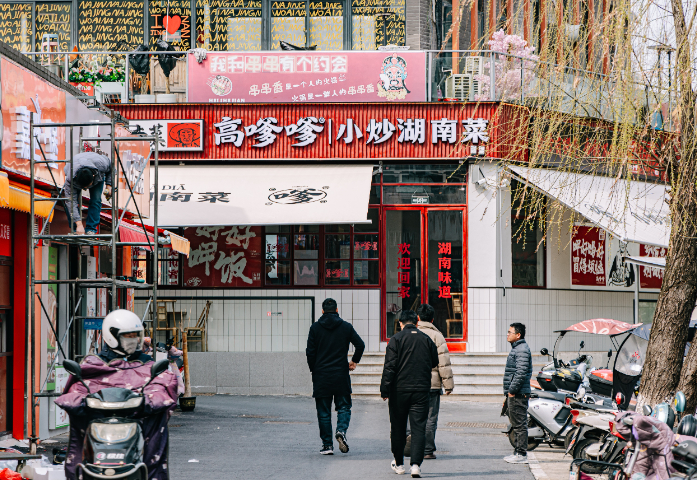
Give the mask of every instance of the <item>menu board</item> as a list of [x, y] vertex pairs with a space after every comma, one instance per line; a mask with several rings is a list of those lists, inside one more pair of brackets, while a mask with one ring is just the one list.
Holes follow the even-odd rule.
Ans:
[[80, 1], [78, 12], [79, 31], [78, 36], [79, 51], [115, 51], [120, 43], [124, 42], [129, 46], [122, 48], [134, 49], [144, 41], [144, 4], [143, 0], [117, 1]]
[[191, 2], [188, 0], [150, 0], [149, 5], [149, 22], [150, 44], [151, 48], [161, 38], [172, 45], [176, 50], [187, 51], [191, 48]]
[[364, 50], [372, 50], [381, 45], [405, 45], [405, 0], [352, 0], [353, 28], [353, 49]]
[[24, 52], [31, 50], [33, 33], [32, 28], [32, 4], [12, 4], [2, 3], [0, 6], [0, 40], [10, 45], [11, 47]]
[[[44, 34], [57, 35], [46, 40], [52, 42], [57, 42], [57, 50], [63, 52], [71, 50], [71, 16], [72, 4], [69, 2], [53, 2], [49, 3], [36, 3], [36, 22], [35, 51], [41, 51]], [[58, 56], [53, 56], [52, 60], [55, 62], [59, 60]]]
[[197, 20], [196, 31], [197, 45], [212, 51], [256, 51], [261, 50], [262, 14], [261, 0], [196, 0], [196, 8]]

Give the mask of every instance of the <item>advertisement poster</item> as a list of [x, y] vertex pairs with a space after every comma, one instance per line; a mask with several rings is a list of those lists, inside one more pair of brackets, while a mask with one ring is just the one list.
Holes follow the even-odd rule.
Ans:
[[[169, 151], [203, 151], [203, 120], [164, 120], [133, 120], [129, 122], [129, 131], [133, 134], [140, 134], [150, 136], [158, 137], [158, 152]], [[151, 142], [151, 151], [154, 151], [154, 142]]]
[[[662, 268], [644, 267], [639, 267], [640, 273], [640, 284], [642, 289], [659, 289], [661, 288], [665, 270]], [[644, 245], [640, 245], [640, 256], [663, 258], [666, 258], [667, 250], [665, 247], [660, 247]]]
[[[50, 424], [53, 429], [64, 427], [69, 425], [69, 418], [67, 412], [56, 405], [52, 398], [51, 405], [53, 412], [50, 412], [52, 418]], [[69, 377], [69, 375], [62, 365], [56, 365], [55, 370], [55, 389], [56, 393], [63, 392], [65, 386]]]
[[605, 231], [598, 228], [583, 226], [575, 226], [573, 232], [572, 240], [571, 273], [572, 285], [583, 286], [605, 286], [606, 282], [605, 273], [606, 254], [605, 241]]
[[[30, 72], [2, 57], [0, 62], [2, 97], [2, 126], [3, 130], [2, 153], [2, 164], [5, 169], [28, 176], [30, 155], [33, 147], [36, 160], [42, 160], [41, 145], [47, 161], [65, 160], [65, 135], [66, 129], [54, 127], [37, 128], [33, 143], [30, 139], [29, 125], [32, 118], [35, 123], [66, 123], [66, 93]], [[37, 180], [43, 180], [53, 186], [52, 173], [59, 187], [63, 185], [64, 179], [63, 170], [60, 163], [51, 163], [36, 166]]]
[[306, 51], [300, 52], [285, 51], [260, 53], [248, 52], [210, 52], [204, 61], [199, 63], [192, 57], [189, 62], [189, 77], [188, 102], [214, 103], [321, 102], [405, 102], [426, 101], [426, 56], [424, 52], [367, 52], [349, 51], [315, 52]]
[[184, 259], [183, 270], [183, 285], [187, 287], [261, 287], [262, 249], [261, 227], [246, 226], [242, 227], [232, 226], [203, 226], [184, 229], [184, 237], [191, 242], [191, 251], [188, 259]]
[[[57, 329], [58, 295], [58, 284], [47, 284], [48, 294], [48, 300], [46, 306], [49, 316], [47, 320], [53, 327], [53, 329]], [[46, 366], [48, 372], [58, 352], [57, 344], [58, 340], [55, 336], [50, 326], [46, 326], [47, 349]], [[49, 247], [48, 252], [49, 256], [48, 269], [48, 276], [50, 280], [58, 280], [58, 248], [54, 247]], [[54, 390], [56, 387], [56, 371], [53, 369], [47, 383], [47, 390]]]

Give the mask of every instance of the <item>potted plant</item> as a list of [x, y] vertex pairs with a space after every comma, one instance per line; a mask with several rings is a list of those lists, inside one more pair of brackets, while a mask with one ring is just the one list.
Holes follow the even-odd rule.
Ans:
[[[101, 66], [97, 69], [97, 77], [101, 83], [96, 89], [97, 93], [101, 96], [105, 94], [121, 94], [121, 101], [124, 102], [126, 98], [125, 77], [125, 70], [122, 60], [117, 63], [111, 56], [107, 56], [105, 65]], [[102, 97], [97, 99], [102, 102]]]
[[96, 69], [89, 68], [81, 64], [79, 64], [69, 70], [68, 80], [70, 84], [82, 91], [86, 96], [95, 96], [95, 86], [101, 84]]
[[[156, 96], [153, 94], [148, 94], [148, 85], [147, 78], [150, 68], [150, 55], [139, 55], [135, 54], [130, 56], [129, 63], [134, 72], [140, 76], [141, 86], [140, 94], [134, 96], [135, 103], [156, 103]], [[146, 45], [139, 45], [134, 52], [147, 52], [150, 48]]]

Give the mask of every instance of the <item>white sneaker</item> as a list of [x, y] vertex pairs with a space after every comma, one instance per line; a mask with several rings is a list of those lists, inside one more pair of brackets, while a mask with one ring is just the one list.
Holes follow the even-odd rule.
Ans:
[[404, 465], [401, 465], [397, 466], [395, 461], [394, 459], [391, 463], [391, 467], [394, 472], [399, 475], [401, 475], [405, 474], [405, 469]]
[[528, 462], [527, 456], [517, 454], [507, 457], [505, 457], [504, 460], [509, 463], [514, 464], [527, 464]]
[[411, 466], [411, 474], [412, 478], [421, 478], [421, 471], [419, 465], [414, 464], [412, 465]]
[[508, 456], [507, 456], [503, 458], [503, 460], [509, 463], [510, 463], [515, 459], [516, 455], [517, 454], [513, 454]]

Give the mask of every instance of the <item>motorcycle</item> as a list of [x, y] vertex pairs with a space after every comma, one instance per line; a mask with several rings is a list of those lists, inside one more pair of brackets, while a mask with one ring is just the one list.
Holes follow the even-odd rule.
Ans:
[[[137, 393], [129, 389], [115, 387], [103, 388], [97, 392], [89, 393], [85, 398], [85, 412], [90, 419], [85, 434], [82, 462], [77, 465], [76, 477], [85, 480], [119, 479], [124, 480], [148, 480], [148, 469], [143, 460], [144, 444], [143, 429], [138, 417], [143, 415], [145, 404], [144, 389], [157, 377], [168, 369], [169, 363], [166, 359], [152, 364], [150, 371], [150, 379]], [[90, 392], [90, 388], [83, 379], [81, 367], [77, 362], [66, 359], [63, 363], [64, 369]]]

